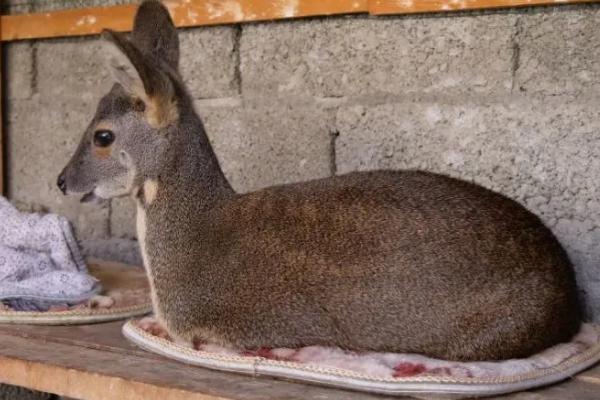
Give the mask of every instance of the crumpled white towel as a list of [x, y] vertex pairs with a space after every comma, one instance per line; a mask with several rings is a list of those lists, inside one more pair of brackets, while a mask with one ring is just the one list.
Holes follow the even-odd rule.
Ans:
[[63, 217], [52, 214], [38, 214], [22, 213], [0, 195], [0, 300], [15, 310], [33, 310], [44, 311], [53, 306], [71, 305], [85, 301], [101, 290], [99, 282], [88, 273], [85, 263], [71, 229], [70, 223]]

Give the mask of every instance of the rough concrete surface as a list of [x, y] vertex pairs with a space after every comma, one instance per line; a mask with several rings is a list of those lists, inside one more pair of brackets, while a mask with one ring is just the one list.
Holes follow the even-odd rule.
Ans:
[[587, 92], [600, 93], [600, 28], [600, 9], [595, 5], [591, 6], [537, 9], [519, 18], [518, 42], [519, 56], [517, 61], [516, 86], [519, 90], [529, 92], [540, 92], [546, 95]]
[[[595, 179], [599, 172], [600, 88], [600, 4], [421, 16], [316, 18], [284, 22], [247, 24], [240, 27], [212, 27], [181, 30], [181, 74], [188, 82], [222, 167], [236, 189], [244, 192], [275, 184], [310, 179], [358, 169], [387, 168], [421, 168], [467, 178], [514, 198], [541, 216], [564, 244], [574, 262], [591, 317], [600, 322], [600, 231], [598, 227], [600, 208]], [[104, 208], [79, 204], [77, 200], [63, 197], [54, 186], [56, 176], [69, 157], [92, 116], [97, 101], [112, 83], [103, 63], [102, 46], [96, 38], [12, 42], [5, 47], [8, 88], [5, 117], [9, 197], [27, 208], [43, 209], [63, 213], [73, 221], [86, 253], [137, 262], [133, 206], [129, 199], [116, 199]], [[122, 1], [34, 2], [12, 0], [9, 6], [40, 10], [80, 5], [114, 4]]]
[[500, 93], [510, 91], [512, 79], [512, 49], [516, 15], [498, 13], [476, 17], [469, 15], [455, 15], [444, 18], [436, 17], [415, 18], [411, 17], [378, 18], [356, 17], [303, 20], [286, 23], [259, 24], [243, 27], [240, 47], [241, 54], [242, 91], [246, 93], [293, 94], [307, 94], [323, 97], [328, 97], [385, 93], [427, 92], [437, 91]]
[[39, 12], [54, 11], [66, 9], [89, 7], [102, 7], [112, 5], [139, 3], [139, 0], [4, 0], [2, 3], [2, 10], [3, 14], [20, 14], [34, 11]]
[[63, 196], [56, 186], [56, 179], [78, 142], [80, 133], [87, 122], [86, 112], [90, 109], [89, 105], [79, 105], [65, 97], [45, 98], [36, 95], [32, 101], [14, 100], [8, 104], [7, 123], [8, 133], [6, 143], [8, 158], [8, 192], [11, 199], [24, 203], [41, 205], [49, 211], [65, 215], [73, 222], [78, 235], [85, 238], [93, 238], [106, 237], [108, 233], [108, 209], [80, 203], [78, 198]]
[[198, 101], [197, 108], [204, 121], [205, 128], [226, 175], [235, 189], [241, 192], [245, 192], [276, 184], [295, 182], [320, 177], [324, 177], [330, 175], [329, 150], [329, 133], [333, 116], [313, 102], [287, 102], [265, 98], [245, 100], [236, 106], [214, 106]]
[[134, 265], [142, 265], [142, 260], [141, 255], [137, 241], [128, 239], [112, 237], [107, 239], [90, 239], [81, 241], [82, 252], [85, 257], [92, 257], [101, 259], [118, 261], [124, 263]]
[[84, 130], [93, 115], [98, 100], [111, 88], [113, 81], [109, 70], [104, 63], [105, 43], [101, 40], [86, 38], [69, 38], [67, 39], [52, 39], [34, 42], [37, 56], [35, 60], [36, 76], [36, 82], [34, 90], [44, 99], [64, 102], [65, 108], [78, 103], [82, 104], [80, 125], [80, 134]]
[[33, 74], [33, 46], [31, 42], [20, 42], [14, 43], [7, 47], [3, 57], [5, 64], [3, 84], [6, 85], [6, 100], [11, 101], [15, 99], [30, 99], [33, 93], [33, 86], [32, 82]]
[[216, 98], [234, 96], [239, 93], [239, 81], [237, 75], [236, 37], [240, 28], [234, 27], [208, 27], [180, 30], [180, 51], [182, 58], [180, 65], [180, 72], [194, 98]]

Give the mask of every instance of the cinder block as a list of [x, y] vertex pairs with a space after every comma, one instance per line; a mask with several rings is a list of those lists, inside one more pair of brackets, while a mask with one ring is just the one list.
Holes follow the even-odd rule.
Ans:
[[15, 99], [27, 99], [31, 97], [33, 93], [33, 79], [34, 75], [33, 66], [33, 51], [31, 42], [14, 42], [6, 44], [5, 71], [4, 84], [6, 85], [7, 101], [11, 101]]
[[21, 14], [33, 12], [32, 11], [33, 8], [31, 2], [25, 2], [18, 0], [4, 0], [0, 5], [1, 10], [3, 15], [12, 14]]
[[80, 238], [94, 238], [105, 237], [108, 233], [108, 208], [79, 203], [79, 198], [63, 196], [56, 186], [56, 178], [74, 151], [85, 128], [89, 114], [83, 105], [79, 104], [72, 98], [53, 98], [41, 100], [38, 95], [30, 100], [14, 100], [8, 104], [7, 122], [8, 126], [6, 138], [8, 160], [7, 164], [9, 197], [14, 201], [61, 214], [69, 218], [74, 224], [76, 232]]
[[330, 172], [330, 143], [329, 132], [332, 115], [319, 108], [312, 102], [282, 103], [272, 99], [245, 100], [238, 105], [223, 105], [222, 101], [214, 102], [212, 107], [210, 102], [198, 102], [197, 106], [204, 120], [207, 132], [226, 175], [236, 190], [244, 192], [267, 186], [328, 176]]
[[[467, 101], [449, 98], [444, 102], [433, 103], [407, 102], [368, 107], [351, 106], [340, 109], [337, 115], [336, 163], [340, 174], [354, 170], [389, 169], [421, 169], [443, 173], [475, 182], [502, 193], [520, 202], [543, 219], [563, 243], [576, 267], [582, 291], [597, 299], [600, 295], [600, 232], [596, 227], [600, 226], [600, 204], [597, 199], [597, 177], [600, 172], [600, 110], [595, 103], [578, 102], [566, 97], [540, 98], [509, 98], [496, 101]], [[600, 302], [591, 302], [587, 311], [600, 322]]]
[[[96, 102], [108, 91], [114, 82], [105, 61], [106, 49], [100, 38], [70, 38], [42, 41], [37, 43], [37, 84], [41, 96], [79, 97], [82, 101]], [[229, 97], [238, 93], [238, 81], [236, 77], [235, 28], [229, 27], [212, 27], [189, 30], [180, 30], [180, 41], [181, 51], [180, 70], [185, 81], [189, 86], [190, 92], [195, 98]]]
[[37, 89], [43, 100], [62, 101], [72, 100], [86, 106], [86, 116], [91, 120], [97, 104], [101, 97], [109, 91], [114, 82], [109, 70], [106, 66], [104, 57], [106, 49], [99, 38], [70, 38], [68, 39], [54, 39], [41, 41], [36, 43], [37, 51]]
[[92, 257], [134, 265], [143, 265], [138, 242], [134, 240], [117, 238], [111, 238], [107, 239], [94, 239], [84, 240], [81, 242], [82, 252], [85, 257]]
[[105, 7], [113, 5], [124, 4], [138, 3], [140, 0], [59, 0], [55, 1], [41, 0], [29, 0], [25, 1], [19, 0], [4, 0], [3, 5], [3, 12], [6, 14], [18, 14], [32, 12], [46, 12], [66, 9], [90, 7]]
[[434, 18], [409, 16], [382, 18], [355, 17], [351, 18], [316, 19], [279, 23], [264, 23], [244, 26], [241, 43], [242, 90], [245, 95], [255, 93], [309, 94], [317, 96], [361, 96], [375, 93], [450, 92], [503, 93], [510, 91], [512, 84], [512, 56], [516, 17], [512, 13], [511, 14], [457, 15]]
[[195, 98], [206, 98], [227, 97], [237, 95], [239, 89], [236, 74], [237, 57], [236, 52], [236, 27], [210, 27], [179, 30], [181, 60], [180, 61], [180, 71], [184, 80], [188, 86], [191, 95]]
[[134, 201], [128, 197], [111, 199], [110, 231], [111, 236], [114, 236], [120, 238], [128, 238], [132, 239], [137, 237], [136, 226], [136, 206]]
[[595, 94], [600, 93], [600, 47], [597, 45], [600, 41], [600, 5], [595, 4], [587, 6], [543, 8], [530, 10], [520, 17], [521, 30], [516, 38], [519, 48], [519, 67], [516, 74], [516, 85], [521, 91], [540, 92], [548, 95], [587, 92]]

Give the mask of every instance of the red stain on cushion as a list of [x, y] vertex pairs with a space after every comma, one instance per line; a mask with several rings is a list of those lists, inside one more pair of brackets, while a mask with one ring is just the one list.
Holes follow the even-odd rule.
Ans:
[[271, 348], [263, 347], [260, 348], [256, 350], [246, 350], [241, 353], [244, 356], [248, 356], [261, 357], [269, 359], [274, 359], [278, 358], [274, 356]]
[[407, 362], [402, 362], [394, 367], [394, 372], [393, 377], [407, 377], [417, 375], [422, 373], [426, 371], [425, 365], [421, 364], [415, 364]]
[[206, 343], [200, 339], [198, 338], [194, 338], [192, 342], [193, 344], [193, 348], [196, 350], [202, 350], [202, 348]]
[[260, 347], [256, 352], [256, 354], [257, 356], [269, 359], [274, 359], [277, 357], [272, 353], [272, 349], [267, 347]]

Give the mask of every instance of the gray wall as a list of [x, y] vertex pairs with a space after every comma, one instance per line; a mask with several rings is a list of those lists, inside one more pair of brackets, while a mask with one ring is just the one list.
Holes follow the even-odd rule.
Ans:
[[[600, 322], [600, 202], [596, 190], [600, 159], [600, 5], [425, 16], [332, 18], [181, 30], [182, 72], [188, 82], [224, 170], [237, 190], [247, 191], [275, 184], [375, 168], [419, 168], [461, 177], [509, 195], [542, 217], [559, 237], [576, 265], [579, 281], [594, 319]], [[140, 260], [135, 247], [134, 210], [130, 200], [114, 200], [105, 208], [79, 204], [76, 199], [64, 198], [55, 187], [56, 176], [75, 147], [99, 99], [111, 84], [97, 38], [76, 38], [11, 43], [7, 47], [7, 134], [9, 197], [25, 209], [45, 209], [66, 215], [73, 221], [88, 253], [132, 261]]]

